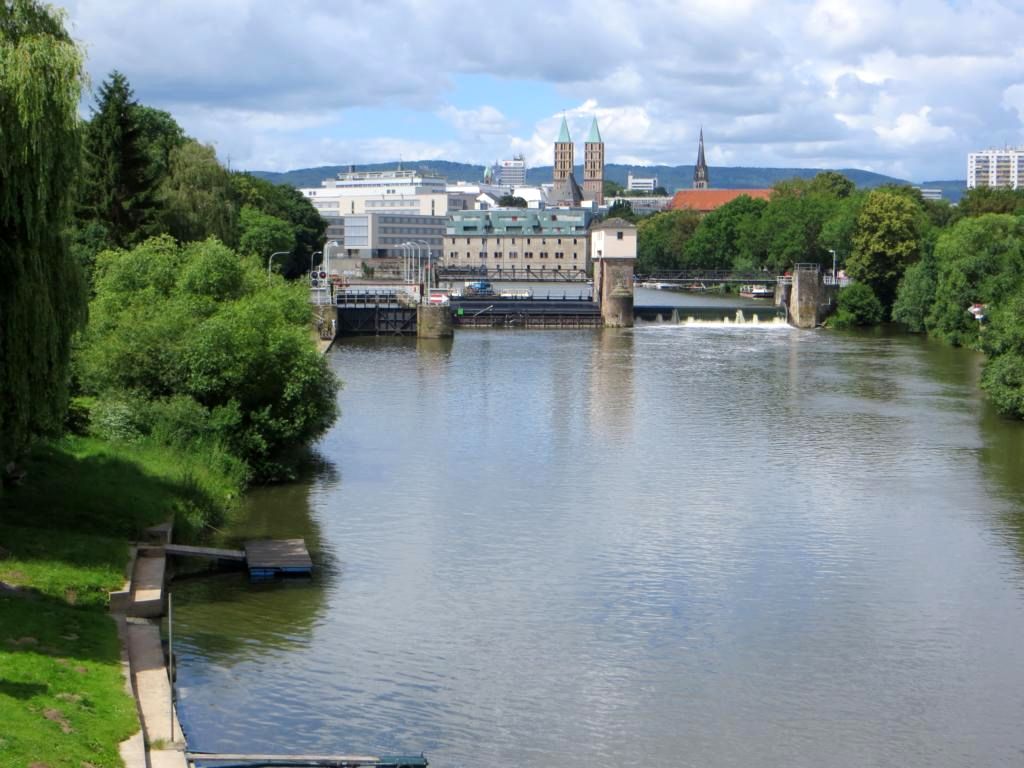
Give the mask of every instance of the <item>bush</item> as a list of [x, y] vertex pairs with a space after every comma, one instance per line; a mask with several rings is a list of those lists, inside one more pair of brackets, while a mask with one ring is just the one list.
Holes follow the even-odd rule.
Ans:
[[1024, 355], [1015, 352], [1004, 354], [991, 360], [986, 364], [982, 379], [982, 385], [1001, 414], [1018, 418], [1024, 418]]
[[846, 287], [840, 290], [837, 300], [837, 310], [834, 316], [829, 321], [830, 325], [839, 328], [876, 325], [882, 321], [884, 313], [883, 307], [871, 288], [867, 284], [857, 283]]

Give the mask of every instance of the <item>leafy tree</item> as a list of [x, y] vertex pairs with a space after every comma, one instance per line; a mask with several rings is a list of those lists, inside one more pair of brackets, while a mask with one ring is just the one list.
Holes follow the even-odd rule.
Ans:
[[159, 199], [166, 230], [181, 242], [200, 240], [212, 236], [230, 245], [236, 243], [238, 236], [238, 208], [230, 175], [219, 163], [212, 147], [189, 141], [171, 150], [168, 172], [159, 190]]
[[870, 286], [884, 308], [890, 308], [895, 298], [896, 290], [906, 268], [920, 257], [922, 245], [920, 207], [907, 195], [888, 189], [878, 188], [869, 193], [857, 217], [857, 225], [853, 240], [853, 250], [846, 262], [846, 271], [851, 278]]
[[510, 194], [506, 194], [499, 198], [498, 203], [499, 207], [514, 208], [528, 208], [528, 203], [524, 198], [515, 196]]
[[155, 197], [158, 182], [139, 120], [139, 106], [125, 76], [115, 70], [100, 87], [94, 112], [86, 131], [86, 158], [84, 179], [80, 189], [83, 217], [98, 220], [106, 227], [112, 244], [121, 247], [133, 244], [156, 230], [156, 208]]
[[761, 241], [766, 252], [765, 262], [769, 269], [780, 272], [799, 262], [831, 263], [831, 256], [820, 244], [820, 231], [832, 208], [832, 202], [819, 195], [807, 195], [802, 192], [806, 185], [798, 185], [787, 181], [786, 192], [773, 194], [759, 221]]
[[322, 246], [326, 223], [311, 202], [295, 188], [283, 185], [276, 185], [248, 174], [233, 173], [232, 181], [241, 204], [249, 206], [289, 223], [293, 229], [294, 241], [290, 257], [282, 261], [282, 272], [288, 277], [295, 277], [305, 273], [308, 269], [311, 255]]
[[63, 27], [63, 14], [32, 0], [6, 0], [0, 4], [0, 282], [0, 467], [23, 452], [35, 435], [59, 432], [66, 409], [71, 334], [84, 322], [85, 295], [79, 267], [61, 234], [71, 217], [70, 181], [79, 168], [81, 139], [78, 106], [85, 76], [82, 53]]
[[183, 146], [188, 140], [182, 128], [168, 112], [143, 105], [136, 105], [135, 117], [139, 130], [141, 144], [149, 160], [152, 175], [157, 179], [162, 179], [170, 172], [172, 152]]
[[657, 213], [640, 220], [638, 224], [638, 248], [637, 271], [646, 273], [687, 268], [684, 252], [687, 241], [692, 237], [700, 222], [700, 215], [691, 210], [675, 210]]
[[1024, 189], [1017, 189], [982, 187], [977, 187], [966, 190], [957, 207], [960, 216], [975, 217], [990, 213], [1024, 214]]
[[708, 213], [701, 221], [692, 238], [685, 245], [685, 261], [694, 267], [714, 269], [732, 269], [747, 271], [759, 268], [764, 263], [747, 248], [744, 236], [755, 228], [768, 203], [760, 199], [754, 199], [747, 195], [741, 195], [728, 203]]
[[926, 253], [920, 260], [908, 267], [899, 285], [892, 311], [893, 320], [903, 324], [910, 332], [919, 333], [927, 330], [927, 317], [934, 303], [938, 280], [938, 270], [935, 256]]
[[[837, 267], [845, 265], [846, 259], [853, 249], [853, 238], [861, 208], [868, 193], [855, 191], [851, 194], [834, 202], [827, 217], [823, 222], [818, 235], [818, 247], [822, 254], [835, 250]], [[832, 266], [826, 260], [825, 267]]]
[[883, 307], [869, 286], [862, 283], [855, 283], [840, 290], [837, 299], [837, 311], [829, 321], [831, 326], [842, 328], [877, 325], [883, 320], [884, 314]]
[[998, 304], [1011, 295], [1024, 279], [1024, 222], [1018, 217], [1002, 214], [988, 214], [980, 217], [963, 219], [939, 238], [935, 251], [938, 268], [935, 300], [927, 318], [929, 332], [954, 345], [976, 345], [979, 333], [978, 323], [967, 310], [973, 303]]
[[622, 200], [618, 200], [608, 209], [607, 218], [621, 218], [627, 221], [635, 222], [640, 218], [634, 211], [632, 205], [628, 201]]
[[603, 181], [603, 193], [605, 198], [616, 197], [621, 196], [625, 190], [623, 186], [612, 180], [607, 179]]
[[997, 408], [1002, 414], [1018, 418], [1024, 418], [1024, 281], [1010, 295], [988, 309], [989, 325], [982, 337], [982, 348], [991, 357], [985, 367], [982, 378], [982, 386], [989, 394]]
[[[334, 420], [336, 380], [309, 337], [310, 311], [305, 287], [268, 278], [259, 261], [243, 258], [214, 239], [179, 246], [169, 235], [146, 241], [133, 249], [102, 252], [97, 265], [96, 296], [91, 306], [92, 319], [84, 340], [80, 359], [84, 387], [103, 401], [158, 403], [161, 432], [178, 435], [175, 440], [214, 439], [249, 464], [258, 478], [267, 479], [287, 474], [288, 455], [321, 434]], [[158, 423], [143, 408], [138, 429], [154, 435]], [[185, 420], [170, 424], [177, 412]], [[183, 396], [194, 402], [182, 404]]]
[[837, 199], [847, 198], [855, 192], [856, 187], [854, 183], [843, 174], [833, 171], [825, 171], [816, 175], [806, 187], [807, 194], [818, 194]]
[[263, 212], [249, 205], [244, 205], [241, 211], [241, 235], [239, 241], [239, 250], [244, 254], [256, 256], [265, 262], [274, 252], [293, 252], [295, 247], [295, 229], [288, 222]]

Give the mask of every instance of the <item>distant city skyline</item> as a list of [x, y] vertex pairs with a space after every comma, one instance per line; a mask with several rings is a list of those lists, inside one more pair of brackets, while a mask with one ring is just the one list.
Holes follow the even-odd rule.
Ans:
[[709, 166], [828, 167], [861, 168], [915, 181], [966, 178], [967, 153], [993, 147], [1024, 145], [1024, 49], [1024, 7], [1000, 0], [859, 0], [733, 0], [604, 4], [569, 0], [554, 6], [528, 3], [516, 9], [449, 2], [314, 3], [308, 0], [279, 4], [265, 0], [146, 2], [142, 0], [69, 0], [65, 3], [73, 36], [85, 46], [94, 88], [115, 68], [126, 74], [141, 102], [171, 112], [189, 134], [216, 147], [220, 158], [235, 168], [276, 171], [325, 165], [439, 159], [482, 164], [521, 153], [530, 167], [552, 164], [551, 148], [564, 114], [574, 138], [583, 139], [593, 116], [600, 121], [608, 163], [673, 166], [694, 163], [701, 124]]

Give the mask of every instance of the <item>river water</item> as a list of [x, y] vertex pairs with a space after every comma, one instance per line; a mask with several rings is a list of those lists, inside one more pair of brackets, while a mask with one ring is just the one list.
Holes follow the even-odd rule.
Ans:
[[364, 338], [342, 342], [329, 357], [344, 384], [341, 419], [317, 447], [319, 461], [302, 483], [254, 491], [227, 538], [305, 536], [318, 566], [314, 580], [252, 585], [237, 573], [179, 581], [174, 587], [180, 713], [193, 750], [259, 752], [426, 753], [434, 766], [1007, 766], [1024, 764], [1024, 427], [999, 419], [978, 392], [979, 356], [909, 336], [793, 330], [784, 325], [653, 324], [624, 331], [459, 331], [452, 343]]

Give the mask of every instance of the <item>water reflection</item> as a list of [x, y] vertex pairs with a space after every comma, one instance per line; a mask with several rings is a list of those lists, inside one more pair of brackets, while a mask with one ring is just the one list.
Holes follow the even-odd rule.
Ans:
[[[276, 514], [304, 516], [328, 559], [306, 596], [291, 584], [271, 593], [272, 609], [245, 586], [235, 598], [224, 582], [208, 582], [181, 606], [183, 713], [195, 747], [212, 750], [426, 752], [437, 766], [658, 764], [819, 766], [1011, 764], [1020, 757], [1019, 714], [1024, 706], [1024, 600], [1018, 555], [1024, 454], [1020, 425], [990, 420], [978, 396], [971, 357], [905, 338], [667, 325], [626, 331], [537, 333], [460, 331], [450, 346], [389, 339], [345, 341], [330, 358], [345, 382], [342, 419], [319, 446], [337, 469], [308, 483], [306, 500], [271, 488], [243, 527], [277, 528]], [[224, 702], [245, 700], [244, 717]]]

